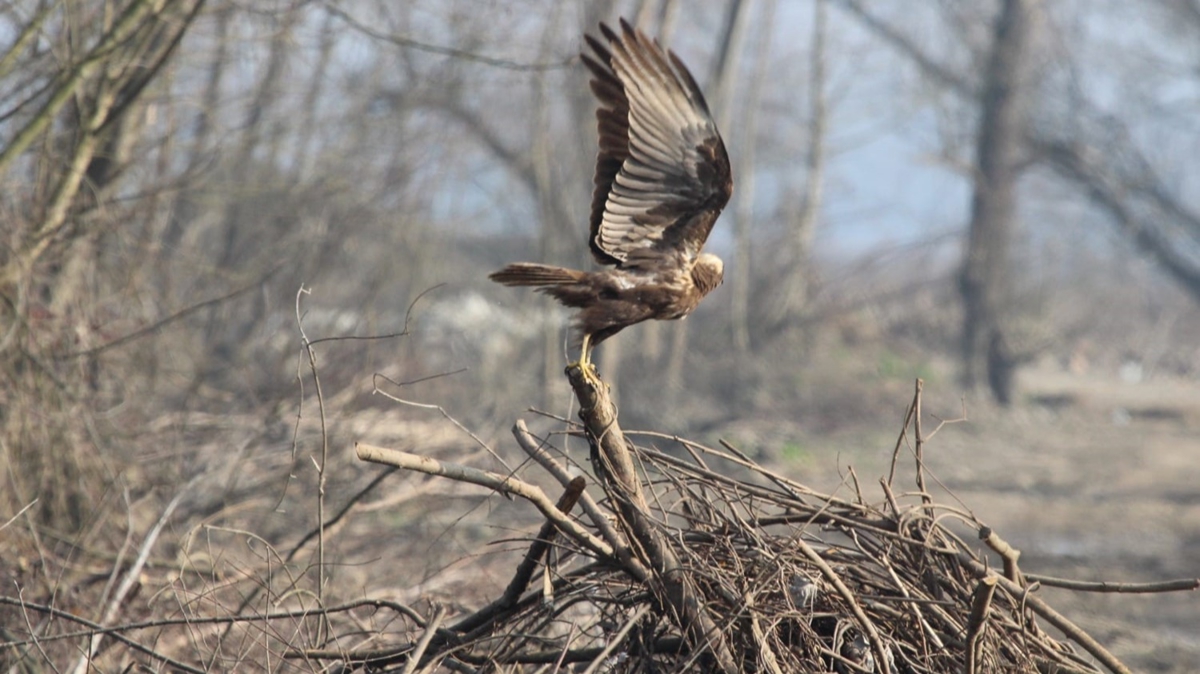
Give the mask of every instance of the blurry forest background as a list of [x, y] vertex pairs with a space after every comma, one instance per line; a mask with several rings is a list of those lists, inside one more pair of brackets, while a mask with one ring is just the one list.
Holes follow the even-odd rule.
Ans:
[[[350, 445], [364, 439], [496, 468], [516, 457], [507, 428], [530, 407], [572, 417], [565, 315], [543, 297], [488, 284], [486, 273], [514, 260], [590, 265], [585, 240], [595, 147], [594, 104], [578, 59], [583, 32], [624, 15], [677, 51], [705, 90], [734, 162], [735, 194], [709, 244], [726, 262], [726, 282], [688, 321], [632, 327], [597, 350], [601, 372], [619, 397], [624, 426], [730, 443], [830, 490], [850, 463], [869, 483], [884, 467], [915, 378], [925, 380], [927, 414], [954, 420], [925, 452], [941, 482], [1026, 552], [1026, 567], [1101, 580], [1152, 580], [1197, 573], [1200, 538], [1200, 36], [1197, 0], [725, 0], [721, 2], [505, 0], [20, 0], [0, 3], [0, 564], [1, 593], [108, 624], [378, 596], [482, 603], [506, 577], [462, 577], [460, 560], [506, 554], [485, 541], [527, 534], [537, 521], [496, 524], [506, 501], [357, 464]], [[1195, 598], [1100, 597], [1076, 601], [1099, 636], [1146, 671], [1183, 671], [1200, 656]], [[223, 669], [245, 662], [287, 668], [253, 650], [266, 643], [321, 640], [299, 618], [290, 637], [258, 625], [161, 637], [157, 646]], [[68, 628], [50, 614], [0, 606], [0, 655], [69, 665], [86, 655], [126, 657], [103, 644], [30, 646], [26, 638]]]

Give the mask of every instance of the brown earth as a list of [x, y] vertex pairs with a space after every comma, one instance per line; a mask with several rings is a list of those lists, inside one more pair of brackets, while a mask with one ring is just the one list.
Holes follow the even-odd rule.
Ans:
[[[1026, 573], [1083, 580], [1141, 582], [1200, 577], [1200, 382], [1177, 379], [1153, 379], [1130, 384], [1116, 376], [1072, 375], [1048, 366], [1024, 372], [1021, 386], [1028, 402], [1010, 410], [984, 405], [967, 405], [966, 419], [942, 426], [926, 444], [926, 466], [942, 487], [933, 489], [942, 503], [956, 499], [1022, 552], [1021, 565]], [[1099, 594], [1040, 589], [1044, 598], [1104, 644], [1137, 672], [1200, 672], [1200, 593], [1142, 594]], [[815, 489], [829, 489], [838, 482], [837, 466], [852, 465], [869, 500], [877, 477], [886, 474], [899, 423], [894, 429], [850, 432], [812, 441], [813, 447], [794, 466]], [[945, 385], [926, 386], [924, 431], [928, 435], [938, 425], [931, 415], [960, 418], [963, 404], [944, 395]]]

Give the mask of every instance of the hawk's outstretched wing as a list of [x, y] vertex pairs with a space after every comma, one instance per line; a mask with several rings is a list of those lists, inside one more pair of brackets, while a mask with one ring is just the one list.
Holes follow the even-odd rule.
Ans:
[[586, 35], [595, 57], [584, 54], [582, 59], [594, 75], [591, 86], [601, 104], [598, 110], [599, 145], [591, 219], [590, 248], [599, 264], [640, 266], [651, 259], [675, 259], [678, 251], [690, 262], [699, 254], [718, 215], [732, 194], [732, 179], [727, 153], [700, 89], [680, 59], [622, 20], [620, 35], [602, 23], [600, 29], [606, 43]]

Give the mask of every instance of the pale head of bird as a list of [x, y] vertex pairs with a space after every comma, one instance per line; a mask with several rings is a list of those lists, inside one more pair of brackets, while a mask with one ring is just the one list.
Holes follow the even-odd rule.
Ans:
[[708, 253], [701, 253], [697, 258], [692, 271], [693, 280], [702, 295], [706, 295], [723, 283], [723, 261], [715, 255]]

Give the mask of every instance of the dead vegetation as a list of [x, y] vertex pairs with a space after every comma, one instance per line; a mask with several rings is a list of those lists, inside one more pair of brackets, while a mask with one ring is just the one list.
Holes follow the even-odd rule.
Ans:
[[[1019, 571], [1016, 552], [961, 504], [936, 503], [927, 493], [921, 464], [920, 383], [896, 447], [892, 475], [871, 489], [854, 480], [852, 498], [822, 494], [759, 465], [730, 445], [718, 450], [677, 438], [664, 438], [686, 451], [682, 456], [628, 443], [603, 385], [596, 387], [576, 368], [568, 371], [581, 404], [583, 424], [569, 431], [587, 437], [597, 481], [604, 487], [604, 500], [595, 504], [549, 451], [549, 442], [534, 437], [522, 421], [512, 429], [520, 447], [564, 485], [557, 509], [541, 490], [516, 478], [443, 463], [408, 453], [360, 444], [359, 458], [489, 487], [530, 500], [548, 519], [500, 600], [448, 624], [443, 608], [412, 621], [408, 639], [384, 648], [303, 651], [304, 657], [410, 671], [537, 671], [541, 666], [575, 665], [575, 671], [878, 672], [1123, 672], [1130, 671], [1101, 645], [1036, 596], [1037, 585]], [[982, 555], [952, 529], [975, 531], [994, 555]], [[1124, 587], [1128, 592], [1196, 588], [1196, 580], [1150, 587]], [[896, 473], [915, 475], [915, 490], [902, 491]], [[581, 518], [567, 517], [577, 499], [583, 502]]]
[[[112, 523], [92, 525], [102, 538], [54, 540], [47, 527], [24, 527], [21, 513], [3, 526], [18, 544], [5, 580], [18, 591], [0, 597], [0, 660], [17, 671], [120, 671], [136, 665], [153, 671], [562, 671], [859, 672], [1126, 672], [1129, 668], [1038, 596], [1039, 584], [1086, 592], [1195, 590], [1196, 579], [1148, 585], [1080, 583], [1024, 575], [1018, 555], [964, 503], [938, 501], [922, 459], [932, 433], [922, 429], [920, 382], [895, 445], [889, 475], [874, 484], [850, 471], [838, 493], [823, 493], [757, 462], [729, 442], [715, 448], [659, 432], [623, 433], [606, 385], [567, 370], [581, 410], [579, 424], [558, 418], [561, 430], [538, 437], [520, 420], [512, 433], [530, 462], [514, 469], [493, 453], [499, 471], [476, 468], [492, 448], [459, 424], [481, 451], [472, 457], [434, 433], [402, 450], [358, 443], [358, 458], [392, 467], [376, 473], [331, 457], [342, 437], [362, 437], [364, 427], [337, 429], [333, 407], [349, 403], [344, 396], [325, 399], [314, 344], [304, 337], [303, 394], [292, 450], [293, 495], [285, 500], [263, 475], [279, 475], [279, 455], [261, 475], [247, 469], [254, 457], [213, 457], [229, 470], [209, 470], [165, 498], [111, 497], [91, 505], [92, 511], [114, 513], [124, 501], [128, 518], [124, 541], [114, 540]], [[460, 497], [471, 484], [515, 500], [496, 513], [522, 511], [504, 544], [523, 553], [503, 560], [463, 557], [458, 564], [459, 589], [432, 592], [406, 557], [389, 558], [395, 575], [350, 583], [342, 570], [378, 553], [380, 539], [422, 538], [400, 512], [406, 503], [424, 503], [414, 522], [432, 517], [429, 499]], [[498, 596], [481, 582], [471, 595], [461, 591], [485, 566], [510, 580]], [[582, 437], [590, 448], [590, 474], [571, 465], [565, 444]], [[401, 478], [396, 469], [437, 477], [379, 494]], [[324, 495], [329, 482], [355, 485], [334, 503]], [[277, 523], [237, 518], [238, 511], [273, 512]], [[480, 519], [456, 515], [449, 529], [472, 529]], [[223, 481], [226, 503], [197, 498], [197, 493], [218, 494]], [[417, 404], [447, 418], [447, 428], [459, 423], [436, 405]], [[398, 520], [364, 520], [366, 511], [385, 516], [390, 509]], [[529, 539], [529, 514], [544, 522]], [[367, 426], [382, 424], [383, 416], [363, 413]]]

